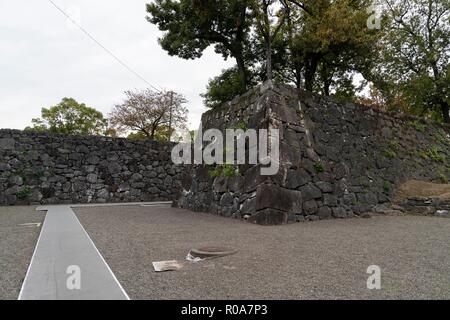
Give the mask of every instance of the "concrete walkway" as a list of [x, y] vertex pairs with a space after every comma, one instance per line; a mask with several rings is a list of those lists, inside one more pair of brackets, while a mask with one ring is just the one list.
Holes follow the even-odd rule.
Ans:
[[[37, 210], [47, 212], [43, 227], [30, 264], [18, 300], [129, 300], [128, 296], [99, 252], [72, 210], [72, 207], [85, 207], [85, 205], [77, 206], [58, 206], [38, 207]], [[167, 203], [141, 203], [137, 204], [120, 204], [121, 206], [128, 205], [162, 205]], [[86, 205], [90, 207], [99, 205]]]

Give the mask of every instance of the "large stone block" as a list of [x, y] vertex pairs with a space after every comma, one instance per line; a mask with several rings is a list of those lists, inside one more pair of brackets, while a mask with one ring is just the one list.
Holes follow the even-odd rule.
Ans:
[[306, 170], [302, 169], [297, 169], [299, 170], [289, 170], [289, 171], [286, 178], [286, 182], [285, 186], [290, 189], [296, 189], [306, 184], [312, 180], [311, 176], [310, 176]]
[[248, 220], [249, 222], [261, 225], [276, 225], [287, 224], [289, 215], [285, 212], [273, 209], [264, 209], [252, 215]]
[[317, 213], [318, 209], [318, 205], [316, 201], [314, 200], [310, 200], [305, 202], [304, 201], [303, 206], [304, 214], [307, 215], [313, 215]]
[[13, 150], [15, 147], [15, 140], [11, 138], [0, 138], [0, 150]]
[[243, 186], [243, 191], [246, 193], [254, 191], [258, 188], [258, 186], [262, 184], [268, 180], [270, 178], [267, 176], [262, 176], [261, 173], [261, 166], [254, 166], [244, 172], [244, 175], [242, 180]]
[[265, 209], [274, 209], [290, 213], [298, 214], [302, 213], [302, 194], [298, 191], [290, 190], [273, 185], [262, 185], [257, 189], [256, 204], [256, 209], [257, 211]]
[[320, 189], [313, 185], [306, 185], [308, 186], [301, 187], [300, 190], [304, 201], [310, 201], [308, 200], [318, 199], [322, 197], [322, 192]]
[[332, 217], [332, 211], [329, 207], [325, 206], [319, 209], [317, 215], [318, 215], [320, 219], [328, 219]]

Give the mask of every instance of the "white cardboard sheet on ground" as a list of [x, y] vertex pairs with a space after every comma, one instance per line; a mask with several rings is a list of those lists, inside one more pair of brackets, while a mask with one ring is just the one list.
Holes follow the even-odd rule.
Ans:
[[170, 260], [172, 261], [166, 261], [154, 262], [152, 263], [155, 271], [157, 272], [176, 271], [180, 270], [183, 266], [181, 262], [174, 260]]

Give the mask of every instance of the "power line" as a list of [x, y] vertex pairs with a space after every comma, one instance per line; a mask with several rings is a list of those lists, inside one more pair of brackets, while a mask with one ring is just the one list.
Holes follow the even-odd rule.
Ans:
[[88, 37], [104, 50], [106, 52], [110, 55], [118, 62], [130, 72], [158, 92], [161, 92], [161, 90], [157, 88], [150, 83], [138, 73], [135, 71], [124, 62], [112, 52], [108, 49], [96, 39], [84, 28], [80, 25], [73, 19], [62, 9], [51, 0], [48, 0], [52, 5], [76, 26]]

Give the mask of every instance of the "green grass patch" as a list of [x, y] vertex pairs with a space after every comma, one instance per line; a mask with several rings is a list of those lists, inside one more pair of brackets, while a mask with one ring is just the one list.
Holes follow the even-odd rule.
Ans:
[[385, 149], [383, 152], [383, 156], [390, 159], [393, 159], [397, 157], [397, 153], [394, 151], [390, 149]]
[[424, 132], [426, 131], [426, 127], [425, 124], [421, 123], [420, 122], [416, 120], [417, 121], [412, 121], [408, 122], [408, 125], [416, 130], [420, 132]]
[[400, 148], [400, 144], [396, 141], [391, 141], [389, 144], [390, 149], [395, 151], [399, 151], [401, 147]]
[[448, 178], [445, 174], [441, 173], [440, 175], [439, 173], [439, 181], [443, 184], [447, 184], [448, 182]]
[[233, 128], [235, 130], [240, 130], [247, 131], [248, 129], [248, 124], [243, 121], [241, 121], [237, 123]]
[[383, 189], [385, 193], [389, 193], [392, 189], [392, 186], [390, 182], [386, 181], [384, 181], [383, 185]]
[[219, 177], [225, 177], [229, 178], [236, 177], [241, 175], [238, 168], [237, 170], [233, 165], [228, 164], [224, 164], [222, 165], [218, 165], [215, 169], [209, 170], [208, 175], [209, 173], [209, 176], [214, 178]]
[[22, 187], [20, 191], [17, 194], [17, 198], [21, 200], [23, 200], [27, 199], [31, 196], [32, 192], [32, 189], [30, 187], [26, 186], [24, 187]]
[[319, 162], [319, 163], [314, 164], [314, 168], [317, 173], [323, 173], [325, 171], [325, 167], [324, 164]]

